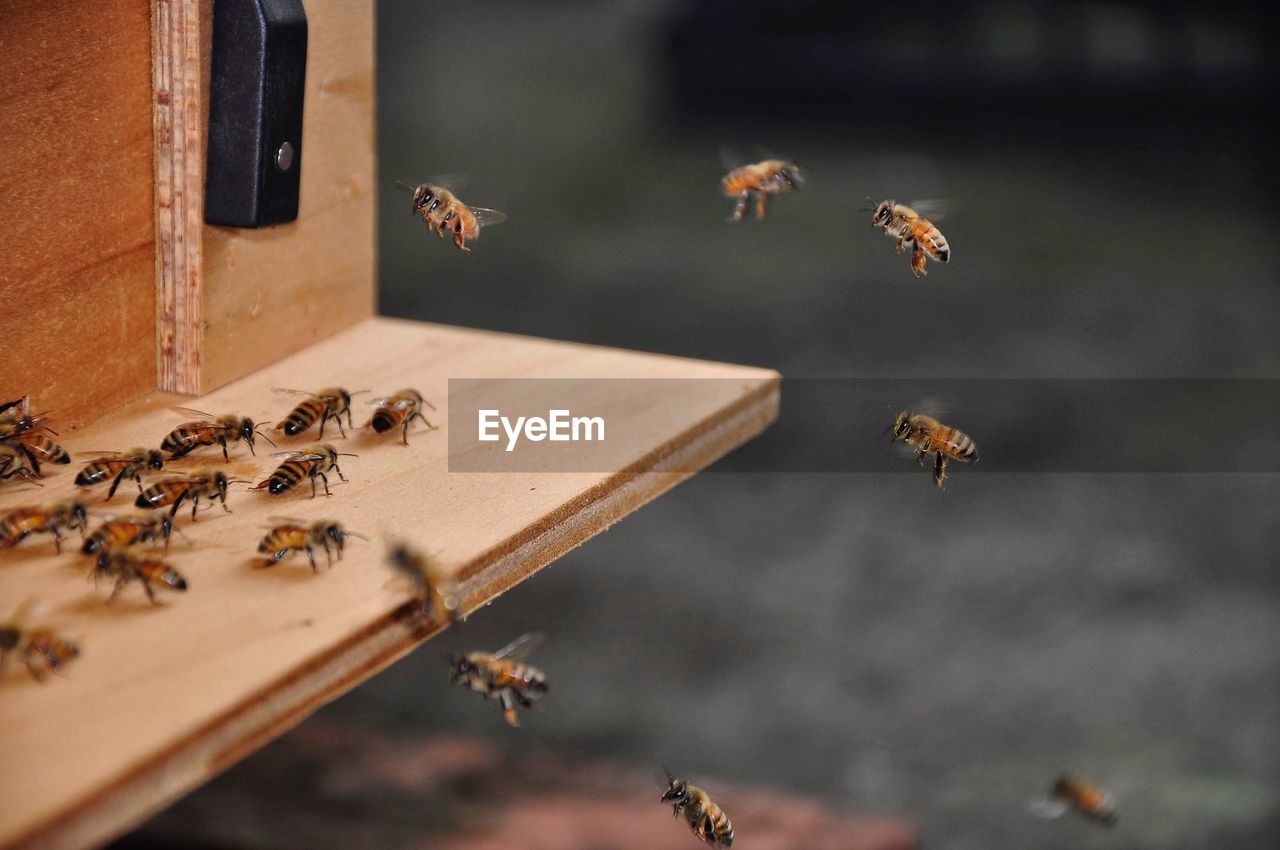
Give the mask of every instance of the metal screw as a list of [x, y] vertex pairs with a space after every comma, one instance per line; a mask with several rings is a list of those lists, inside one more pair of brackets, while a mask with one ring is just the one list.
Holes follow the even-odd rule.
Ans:
[[294, 149], [290, 142], [285, 141], [277, 150], [275, 160], [277, 168], [282, 172], [287, 171], [291, 168], [294, 156]]

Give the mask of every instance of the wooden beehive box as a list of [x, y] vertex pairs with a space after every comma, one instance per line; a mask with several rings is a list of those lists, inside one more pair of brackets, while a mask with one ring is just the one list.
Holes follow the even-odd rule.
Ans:
[[[0, 552], [0, 621], [24, 600], [39, 599], [41, 619], [81, 641], [84, 652], [67, 673], [42, 687], [11, 667], [0, 686], [0, 847], [75, 847], [101, 844], [262, 744], [420, 643], [444, 624], [423, 618], [405, 589], [388, 582], [381, 541], [350, 549], [340, 568], [314, 577], [308, 569], [253, 570], [249, 561], [267, 515], [287, 513], [309, 519], [334, 514], [375, 535], [393, 532], [435, 556], [460, 583], [463, 613], [473, 610], [765, 428], [776, 415], [780, 380], [774, 372], [376, 318], [375, 297], [374, 15], [372, 1], [307, 0], [308, 36], [300, 206], [297, 221], [255, 231], [206, 225], [202, 215], [212, 0], [97, 5], [0, 1], [0, 304], [0, 401], [29, 394], [35, 409], [49, 412], [71, 452], [156, 443], [177, 422], [172, 403], [269, 419], [285, 412], [269, 388], [281, 386], [419, 387], [448, 423], [450, 378], [568, 378], [566, 402], [607, 415], [628, 435], [614, 468], [577, 472], [449, 472], [447, 428], [416, 434], [409, 448], [356, 435], [342, 447], [358, 453], [334, 499], [274, 501], [245, 491], [231, 494], [231, 514], [213, 510], [185, 528], [194, 546], [175, 546], [171, 559], [188, 575], [192, 590], [157, 607], [129, 596], [110, 606], [85, 578], [88, 560], [37, 539]], [[8, 484], [0, 490], [0, 509], [77, 494], [68, 467], [60, 467], [39, 488]], [[246, 480], [263, 477], [274, 463], [239, 447], [227, 468]], [[599, 378], [691, 379], [641, 383], [626, 397], [601, 397]]]

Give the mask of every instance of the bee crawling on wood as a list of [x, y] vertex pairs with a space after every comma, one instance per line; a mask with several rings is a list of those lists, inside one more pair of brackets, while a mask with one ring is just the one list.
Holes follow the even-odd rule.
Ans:
[[20, 478], [26, 482], [42, 486], [37, 479], [35, 474], [26, 462], [26, 455], [16, 447], [5, 443], [0, 443], [0, 481], [16, 478]]
[[655, 784], [664, 791], [660, 800], [673, 804], [674, 816], [679, 817], [682, 813], [696, 837], [707, 844], [723, 847], [730, 847], [735, 836], [731, 822], [721, 807], [712, 801], [704, 790], [681, 779], [675, 778], [665, 766], [660, 774], [655, 774]]
[[110, 501], [123, 480], [132, 480], [138, 484], [139, 493], [142, 489], [141, 475], [148, 470], [162, 470], [164, 463], [164, 457], [161, 451], [153, 449], [134, 448], [121, 452], [105, 452], [86, 465], [76, 477], [74, 483], [82, 487], [91, 487], [108, 481], [112, 482], [105, 501]]
[[11, 654], [24, 664], [32, 677], [42, 683], [48, 674], [60, 672], [64, 665], [79, 656], [80, 650], [74, 643], [59, 636], [48, 628], [27, 626], [26, 621], [33, 603], [28, 601], [19, 606], [8, 622], [0, 622], [0, 675], [5, 671]]
[[738, 199], [730, 220], [737, 222], [743, 218], [750, 198], [754, 195], [756, 200], [756, 219], [763, 219], [766, 215], [769, 198], [774, 195], [799, 190], [803, 180], [800, 169], [793, 162], [776, 159], [770, 159], [758, 163], [746, 165], [732, 170], [722, 179], [722, 192], [727, 196]]
[[61, 553], [62, 531], [68, 529], [78, 530], [83, 538], [87, 524], [87, 512], [84, 504], [76, 501], [63, 501], [44, 506], [18, 508], [0, 518], [0, 548], [14, 547], [32, 533], [48, 533], [52, 535], [57, 553]]
[[435, 559], [402, 543], [393, 543], [388, 553], [388, 565], [397, 573], [408, 581], [421, 601], [421, 611], [424, 616], [430, 617], [441, 616], [445, 622], [451, 622], [456, 618], [460, 602], [455, 581], [446, 575]]
[[413, 187], [398, 181], [396, 186], [412, 192], [412, 213], [421, 216], [428, 227], [443, 238], [447, 230], [451, 235], [457, 248], [464, 252], [470, 252], [465, 243], [477, 239], [482, 227], [500, 223], [507, 218], [505, 214], [496, 210], [470, 206], [464, 203], [446, 186], [429, 182]]
[[347, 436], [342, 426], [341, 415], [346, 414], [348, 427], [353, 427], [350, 407], [351, 397], [369, 391], [363, 390], [352, 392], [337, 387], [318, 390], [315, 394], [308, 391], [278, 388], [274, 391], [283, 394], [301, 394], [309, 396], [295, 407], [286, 418], [275, 426], [277, 430], [282, 430], [287, 436], [295, 436], [306, 431], [318, 420], [320, 424], [318, 437], [322, 438], [326, 424], [331, 418], [336, 424], [343, 438]]
[[168, 549], [171, 535], [176, 531], [182, 537], [182, 532], [174, 528], [172, 515], [167, 515], [160, 517], [141, 514], [129, 516], [105, 516], [101, 525], [85, 538], [81, 551], [85, 555], [95, 555], [108, 549], [121, 548], [144, 543], [163, 543], [164, 548]]
[[136, 499], [135, 506], [146, 509], [157, 509], [171, 506], [169, 517], [175, 516], [183, 501], [190, 499], [192, 503], [191, 519], [195, 522], [198, 506], [202, 498], [209, 502], [220, 501], [224, 512], [232, 512], [225, 504], [229, 483], [249, 483], [230, 478], [220, 471], [209, 469], [194, 469], [184, 474], [164, 477], [151, 483]]
[[436, 408], [415, 389], [405, 388], [390, 396], [370, 400], [368, 404], [376, 408], [371, 418], [364, 426], [372, 429], [375, 433], [382, 434], [392, 430], [398, 426], [402, 426], [402, 444], [408, 446], [407, 434], [414, 419], [421, 419], [427, 426], [429, 430], [435, 430], [436, 426], [431, 423], [421, 411], [424, 404], [434, 412]]
[[923, 467], [925, 459], [931, 453], [934, 457], [934, 477], [936, 488], [943, 489], [947, 467], [951, 460], [963, 463], [976, 462], [980, 456], [973, 440], [966, 434], [942, 423], [930, 416], [903, 411], [885, 433], [891, 433], [894, 442], [903, 442], [917, 450], [917, 463]]
[[[36, 477], [41, 477], [40, 461], [58, 464], [69, 464], [71, 460], [69, 453], [42, 432], [46, 432], [57, 436], [57, 432], [42, 423], [46, 417], [42, 414], [16, 416], [0, 415], [0, 445], [7, 445], [25, 459], [31, 474]], [[11, 402], [10, 407], [16, 404]]]
[[[925, 275], [926, 256], [944, 264], [949, 262], [950, 250], [946, 239], [933, 223], [912, 207], [886, 199], [875, 208], [871, 227], [883, 227], [885, 234], [896, 238], [896, 250], [899, 255], [906, 249], [911, 249], [911, 270], [914, 277]], [[942, 217], [940, 201], [912, 202], [922, 210], [938, 208], [933, 214], [937, 219]]]
[[346, 530], [339, 522], [320, 520], [308, 524], [304, 521], [285, 518], [272, 518], [277, 523], [259, 543], [258, 552], [269, 555], [259, 566], [263, 568], [271, 567], [296, 551], [305, 551], [314, 573], [318, 571], [314, 556], [314, 547], [321, 547], [325, 552], [328, 566], [332, 567], [334, 550], [341, 561], [347, 536], [367, 541], [366, 536]]
[[347, 481], [339, 469], [337, 458], [341, 456], [356, 457], [350, 453], [339, 453], [333, 446], [326, 444], [318, 444], [301, 450], [279, 453], [282, 461], [269, 478], [257, 484], [253, 489], [257, 490], [266, 489], [273, 495], [278, 495], [290, 489], [304, 479], [310, 480], [313, 499], [316, 495], [316, 478], [322, 481], [326, 496], [332, 495], [329, 489], [326, 472], [335, 471], [343, 482]]
[[509, 725], [516, 727], [520, 725], [515, 710], [516, 704], [529, 710], [547, 691], [546, 678], [542, 671], [522, 662], [544, 639], [543, 633], [526, 633], [492, 654], [478, 651], [452, 658], [450, 685], [463, 685], [469, 689], [483, 694], [487, 700], [498, 700], [502, 708], [504, 718]]
[[1057, 778], [1046, 797], [1034, 801], [1031, 805], [1032, 812], [1042, 817], [1056, 818], [1072, 809], [1089, 818], [1106, 826], [1113, 826], [1118, 820], [1118, 815], [1113, 807], [1109, 798], [1101, 789], [1084, 779], [1065, 773]]
[[183, 423], [168, 434], [161, 443], [161, 449], [170, 453], [170, 459], [180, 458], [201, 447], [217, 445], [221, 447], [225, 462], [229, 460], [227, 444], [238, 440], [244, 441], [255, 455], [255, 438], [259, 436], [275, 448], [275, 443], [266, 435], [262, 433], [251, 419], [233, 415], [215, 416], [200, 410], [178, 407], [176, 411], [202, 417], [198, 420]]
[[141, 584], [149, 600], [154, 604], [158, 604], [155, 594], [157, 588], [185, 592], [188, 588], [188, 583], [178, 571], [168, 564], [137, 548], [104, 549], [99, 555], [92, 575], [96, 584], [99, 579], [105, 577], [114, 579], [114, 587], [106, 602], [111, 602], [128, 583], [137, 582]]

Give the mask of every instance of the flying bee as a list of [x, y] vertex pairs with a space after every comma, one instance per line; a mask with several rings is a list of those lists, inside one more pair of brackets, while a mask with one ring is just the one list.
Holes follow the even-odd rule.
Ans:
[[37, 477], [41, 477], [40, 461], [57, 464], [68, 464], [71, 460], [69, 453], [41, 431], [57, 435], [56, 431], [41, 423], [43, 419], [42, 414], [17, 416], [0, 416], [0, 443], [7, 444], [21, 454], [26, 460], [32, 474]]
[[352, 396], [369, 390], [361, 390], [351, 393], [341, 388], [328, 388], [312, 393], [306, 391], [277, 388], [276, 392], [284, 394], [304, 394], [310, 397], [298, 404], [287, 417], [275, 426], [277, 430], [283, 430], [286, 435], [294, 436], [305, 432], [319, 419], [319, 437], [322, 438], [326, 423], [331, 419], [336, 423], [341, 435], [345, 438], [346, 434], [341, 421], [341, 414], [346, 413], [348, 427], [353, 427], [350, 406]]
[[414, 188], [398, 181], [396, 185], [413, 193], [411, 210], [414, 215], [420, 215], [428, 227], [443, 238], [447, 230], [451, 234], [456, 247], [464, 252], [470, 252], [465, 243], [477, 239], [482, 227], [500, 223], [508, 217], [497, 210], [470, 206], [464, 203], [447, 187], [433, 183], [422, 183]]
[[318, 444], [301, 450], [279, 453], [283, 460], [269, 478], [257, 484], [253, 489], [267, 489], [270, 494], [277, 495], [283, 493], [305, 479], [310, 479], [313, 499], [316, 495], [316, 478], [322, 481], [326, 495], [332, 495], [329, 489], [326, 471], [335, 471], [343, 482], [347, 481], [340, 471], [337, 458], [341, 456], [357, 456], [350, 453], [339, 453], [333, 446], [326, 444]]
[[1034, 813], [1043, 817], [1056, 818], [1072, 809], [1106, 826], [1113, 826], [1118, 820], [1118, 815], [1112, 806], [1108, 797], [1101, 789], [1084, 779], [1068, 774], [1064, 774], [1057, 778], [1046, 797], [1033, 801], [1030, 808]]
[[[722, 808], [712, 801], [704, 790], [681, 779], [676, 779], [666, 767], [661, 770], [667, 784], [661, 800], [672, 804], [674, 816], [684, 815], [696, 837], [708, 845], [730, 847], [734, 837], [732, 824]], [[662, 789], [662, 776], [655, 776], [655, 783]]]
[[74, 483], [82, 487], [91, 487], [112, 480], [105, 502], [110, 501], [120, 484], [126, 479], [136, 481], [140, 493], [142, 489], [141, 475], [148, 470], [162, 470], [165, 458], [160, 450], [135, 448], [120, 452], [104, 453], [86, 465], [76, 477]]
[[367, 403], [377, 408], [365, 427], [370, 427], [379, 435], [402, 425], [402, 443], [408, 446], [407, 435], [410, 426], [415, 418], [421, 419], [431, 431], [437, 427], [432, 425], [421, 411], [424, 404], [434, 412], [437, 409], [416, 390], [407, 387], [390, 396], [371, 400]]
[[219, 445], [226, 461], [230, 461], [227, 447], [228, 441], [243, 440], [255, 455], [255, 438], [259, 436], [275, 448], [275, 443], [266, 435], [257, 430], [258, 426], [250, 419], [233, 415], [215, 416], [199, 410], [188, 408], [174, 408], [178, 411], [203, 417], [199, 420], [183, 423], [168, 434], [161, 443], [161, 449], [170, 453], [170, 459], [180, 458], [201, 447]]
[[[925, 274], [926, 256], [942, 263], [949, 263], [950, 251], [946, 239], [934, 224], [911, 207], [891, 200], [885, 200], [875, 209], [871, 227], [882, 227], [886, 234], [896, 238], [896, 251], [899, 255], [908, 247], [911, 251], [911, 272], [917, 278]], [[926, 202], [916, 203], [923, 209]]]
[[79, 656], [80, 650], [75, 644], [59, 636], [49, 629], [41, 627], [30, 627], [25, 624], [31, 603], [21, 604], [8, 622], [0, 623], [0, 675], [6, 670], [9, 656], [13, 654], [24, 664], [33, 678], [42, 683], [49, 673], [57, 673], [67, 663]]
[[93, 555], [108, 549], [122, 548], [137, 544], [163, 542], [164, 548], [168, 548], [171, 535], [175, 530], [172, 516], [157, 517], [144, 515], [106, 517], [100, 526], [87, 536], [81, 548], [82, 554]]
[[756, 219], [763, 219], [766, 215], [769, 198], [774, 195], [799, 190], [803, 180], [800, 169], [793, 162], [775, 159], [771, 159], [747, 165], [731, 170], [722, 180], [722, 192], [727, 196], [737, 198], [731, 220], [738, 222], [744, 217], [750, 197], [754, 194], [756, 201]]
[[979, 453], [973, 440], [966, 434], [942, 423], [930, 416], [903, 411], [885, 433], [891, 433], [894, 442], [903, 442], [917, 450], [917, 463], [923, 467], [926, 455], [934, 454], [934, 479], [937, 488], [942, 490], [949, 461], [968, 463], [979, 461]]
[[463, 685], [469, 689], [483, 694], [487, 700], [499, 700], [506, 722], [513, 727], [520, 726], [515, 709], [517, 704], [526, 709], [534, 709], [534, 703], [548, 692], [546, 678], [542, 671], [522, 663], [544, 638], [543, 633], [526, 633], [494, 653], [477, 651], [452, 658], [450, 685]]
[[260, 566], [267, 569], [297, 551], [305, 551], [314, 573], [318, 571], [314, 556], [314, 547], [321, 547], [325, 551], [328, 566], [332, 567], [333, 551], [336, 550], [337, 560], [341, 561], [347, 536], [367, 540], [365, 536], [347, 530], [335, 521], [321, 520], [307, 524], [300, 520], [279, 518], [279, 522], [259, 543], [258, 552], [270, 555]]
[[460, 602], [454, 580], [446, 576], [436, 560], [401, 543], [394, 543], [388, 553], [388, 562], [392, 569], [408, 580], [421, 602], [421, 613], [429, 618], [440, 612], [446, 622], [451, 622], [456, 618]]
[[13, 547], [29, 535], [35, 533], [48, 533], [53, 536], [56, 552], [61, 553], [62, 531], [68, 529], [79, 530], [83, 538], [87, 524], [87, 513], [84, 504], [76, 501], [62, 501], [47, 506], [19, 508], [0, 518], [0, 548]]
[[107, 601], [111, 602], [127, 584], [135, 581], [141, 584], [149, 600], [154, 604], [158, 604], [154, 593], [158, 587], [181, 592], [188, 590], [188, 584], [184, 577], [170, 565], [141, 551], [131, 548], [103, 550], [98, 556], [93, 574], [96, 583], [98, 579], [105, 577], [114, 579], [114, 587]]
[[236, 483], [239, 479], [230, 479], [222, 472], [209, 469], [195, 469], [185, 474], [162, 478], [152, 483], [142, 491], [135, 501], [135, 506], [148, 509], [156, 509], [172, 506], [168, 517], [174, 517], [183, 501], [189, 498], [192, 502], [191, 519], [195, 521], [200, 500], [220, 501], [224, 511], [230, 512], [226, 505], [226, 497], [229, 483]]

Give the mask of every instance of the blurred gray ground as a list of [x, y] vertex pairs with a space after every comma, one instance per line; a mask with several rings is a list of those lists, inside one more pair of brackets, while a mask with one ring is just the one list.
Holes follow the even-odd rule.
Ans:
[[[1274, 848], [1280, 841], [1280, 582], [1276, 506], [1276, 475], [998, 475], [960, 468], [940, 495], [914, 467], [902, 474], [822, 475], [702, 474], [323, 711], [312, 723], [415, 737], [443, 732], [496, 742], [514, 758], [532, 749], [561, 758], [671, 767], [724, 781], [814, 796], [847, 813], [898, 813], [918, 825], [925, 846], [952, 848]], [[791, 377], [1280, 377], [1278, 220], [1258, 141], [1211, 132], [1165, 145], [1125, 138], [1075, 143], [1045, 132], [942, 133], [897, 125], [757, 121], [716, 125], [673, 118], [663, 107], [662, 4], [511, 2], [454, 5], [388, 0], [379, 3], [382, 310], [393, 315], [774, 367]], [[127, 842], [252, 847], [350, 847], [339, 831], [305, 830], [312, 810], [379, 822], [369, 798], [282, 778], [290, 739], [256, 755], [160, 816]], [[551, 634], [536, 660], [552, 677], [552, 694], [521, 731], [504, 728], [494, 707], [446, 686], [440, 653], [500, 645], [528, 628]], [[964, 206], [944, 224], [954, 260], [917, 282], [859, 207], [865, 197], [959, 197]], [[811, 178], [801, 194], [780, 198], [764, 223], [724, 224], [731, 203], [718, 195], [718, 147], [753, 153], [756, 144], [800, 161]], [[391, 181], [466, 171], [465, 200], [509, 213], [464, 256], [425, 231]], [[1081, 772], [1115, 793], [1121, 817], [1114, 831], [1074, 818], [1046, 822], [1027, 815], [1025, 805], [1063, 769]], [[1151, 423], [1153, 438], [1178, 444], [1177, 422]], [[832, 452], [888, 451], [853, 438]]]

